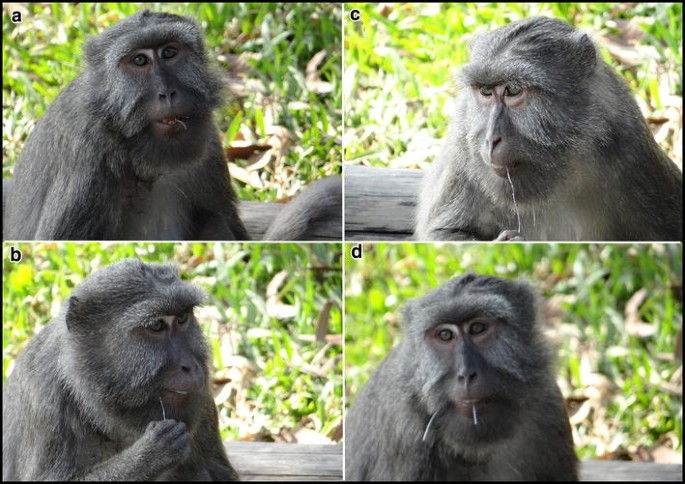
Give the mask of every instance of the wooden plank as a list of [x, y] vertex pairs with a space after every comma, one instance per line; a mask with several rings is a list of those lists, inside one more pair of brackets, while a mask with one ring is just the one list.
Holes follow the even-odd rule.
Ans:
[[239, 473], [242, 480], [276, 480], [301, 481], [342, 480], [342, 445], [281, 444], [256, 442], [230, 442], [225, 444], [229, 458]]
[[682, 464], [660, 464], [619, 461], [585, 461], [581, 463], [580, 476], [580, 481], [675, 481], [682, 482]]
[[368, 167], [354, 165], [344, 165], [345, 183], [345, 232], [346, 240], [409, 240], [413, 233], [416, 196], [422, 175], [421, 170]]
[[[343, 470], [342, 445], [280, 444], [256, 442], [231, 442], [225, 444], [230, 459], [240, 474], [242, 480], [280, 480], [295, 481], [328, 480], [342, 480]], [[662, 464], [619, 461], [582, 461], [580, 468], [580, 480], [585, 481], [671, 481], [682, 482], [682, 464]]]
[[262, 239], [271, 222], [285, 205], [276, 203], [266, 203], [242, 201], [239, 204], [239, 214], [249, 234], [256, 240]]
[[390, 232], [386, 233], [368, 232], [346, 231], [345, 234], [345, 240], [348, 242], [353, 242], [372, 241], [376, 242], [387, 241], [412, 241], [413, 239], [412, 234], [408, 233], [392, 233]]

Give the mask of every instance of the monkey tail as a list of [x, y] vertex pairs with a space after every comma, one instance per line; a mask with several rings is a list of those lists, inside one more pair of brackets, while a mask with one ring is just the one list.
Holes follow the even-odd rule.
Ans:
[[298, 196], [284, 207], [272, 222], [264, 237], [264, 240], [283, 241], [303, 240], [327, 238], [334, 240], [342, 241], [342, 176], [331, 176], [318, 180], [309, 186]]

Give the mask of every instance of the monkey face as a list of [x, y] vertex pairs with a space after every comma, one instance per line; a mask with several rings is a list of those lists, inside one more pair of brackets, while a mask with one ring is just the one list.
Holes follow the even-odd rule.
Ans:
[[445, 357], [453, 361], [447, 364], [454, 365], [453, 383], [450, 393], [450, 398], [458, 409], [466, 408], [470, 414], [471, 406], [486, 402], [495, 396], [497, 389], [492, 383], [496, 376], [491, 374], [490, 368], [483, 356], [496, 341], [505, 322], [498, 320], [490, 320], [483, 318], [477, 318], [461, 324], [447, 323], [439, 324], [425, 333], [425, 341], [438, 352], [440, 358]]
[[[154, 350], [165, 356], [157, 362], [158, 374], [151, 379], [155, 388], [148, 392], [153, 398], [157, 393], [160, 399], [170, 410], [172, 415], [182, 411], [189, 399], [196, 395], [204, 395], [207, 390], [208, 373], [207, 368], [207, 354], [203, 338], [191, 309], [179, 315], [163, 316], [154, 318], [139, 331], [137, 336], [143, 338]], [[173, 418], [181, 420], [178, 416]]]
[[[187, 134], [189, 127], [194, 125], [195, 120], [202, 120], [212, 116], [208, 110], [196, 108], [206, 104], [206, 100], [193, 90], [186, 77], [193, 69], [190, 47], [177, 42], [162, 43], [156, 48], [136, 48], [120, 62], [119, 68], [124, 74], [142, 86], [140, 97], [142, 105], [142, 112], [147, 115], [148, 127], [154, 137], [171, 139]], [[203, 76], [205, 72], [199, 72], [195, 75]]]
[[516, 419], [524, 395], [517, 390], [524, 386], [515, 373], [499, 363], [498, 358], [502, 343], [501, 338], [507, 338], [510, 329], [506, 320], [478, 316], [461, 323], [439, 323], [424, 333], [424, 342], [432, 360], [432, 367], [438, 370], [439, 378], [433, 381], [430, 390], [436, 397], [434, 404], [438, 406], [438, 422], [449, 427], [455, 435], [459, 435], [459, 441], [487, 441], [493, 438], [504, 438], [507, 434], [500, 429], [509, 419]]

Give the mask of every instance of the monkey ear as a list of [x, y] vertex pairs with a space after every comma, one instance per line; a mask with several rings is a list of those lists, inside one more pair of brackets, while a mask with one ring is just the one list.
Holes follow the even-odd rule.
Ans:
[[65, 320], [68, 330], [72, 332], [79, 329], [86, 319], [87, 312], [85, 309], [85, 302], [80, 300], [77, 296], [72, 296], [68, 299], [65, 315]]
[[413, 321], [416, 314], [416, 304], [415, 300], [411, 300], [405, 304], [401, 312], [402, 316], [401, 320], [402, 328], [405, 330], [411, 326]]
[[594, 43], [592, 41], [587, 34], [577, 29], [571, 36], [571, 40], [574, 45], [573, 53], [574, 57], [579, 64], [589, 69], [593, 69], [596, 67], [598, 60], [598, 53]]
[[454, 279], [452, 280], [458, 281], [457, 284], [463, 286], [468, 284], [475, 280], [475, 279], [479, 276], [472, 271], [469, 271], [469, 272], [465, 274]]

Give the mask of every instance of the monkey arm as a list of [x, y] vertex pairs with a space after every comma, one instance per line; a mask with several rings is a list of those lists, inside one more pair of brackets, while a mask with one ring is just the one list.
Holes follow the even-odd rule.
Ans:
[[[418, 199], [415, 236], [417, 240], [435, 241], [440, 240], [494, 240], [502, 230], [496, 224], [495, 209], [482, 193], [478, 191], [464, 175], [457, 172], [444, 155], [431, 168], [424, 177]], [[479, 210], [473, 210], [474, 205]]]
[[368, 381], [347, 413], [345, 424], [345, 474], [347, 480], [424, 481], [433, 479], [431, 471], [418, 465], [430, 461], [430, 446], [426, 445], [421, 439], [426, 423], [417, 408], [417, 403], [407, 388], [407, 376], [401, 368], [405, 362], [401, 361], [401, 354], [397, 348], [388, 355]]
[[92, 124], [84, 114], [85, 106], [79, 102], [70, 102], [78, 97], [83, 79], [79, 77], [63, 91], [46, 111], [29, 138], [16, 164], [7, 205], [8, 219], [5, 224], [5, 237], [24, 240], [104, 239], [118, 227], [107, 226], [105, 215], [110, 215], [112, 202], [116, 195], [106, 182], [112, 175], [109, 171], [115, 161], [108, 157], [107, 144], [103, 139], [100, 127]]
[[221, 441], [218, 426], [218, 411], [212, 400], [208, 398], [200, 411], [204, 417], [197, 427], [195, 434], [203, 437], [194, 439], [197, 444], [193, 451], [196, 455], [194, 459], [192, 457], [189, 461], [199, 462], [198, 468], [186, 474], [192, 479], [192, 476], [206, 475], [206, 479], [214, 481], [232, 481], [239, 480], [239, 476], [235, 469], [230, 465], [225, 452], [223, 442]]
[[193, 164], [186, 169], [166, 175], [171, 178], [170, 184], [175, 192], [183, 195], [185, 200], [192, 200], [188, 216], [193, 225], [183, 239], [208, 240], [247, 240], [251, 239], [238, 213], [237, 206], [237, 197], [231, 185], [230, 175], [223, 155], [223, 151], [217, 137], [213, 139], [205, 157], [198, 164]]
[[[23, 240], [97, 240], [106, 238], [117, 227], [105, 226], [102, 218], [95, 215], [108, 209], [108, 200], [113, 196], [96, 172], [96, 168], [91, 166], [84, 169], [77, 169], [78, 176], [64, 177], [59, 174], [53, 175], [54, 166], [64, 162], [64, 160], [51, 160], [40, 165], [41, 171], [36, 171], [37, 163], [18, 165], [11, 183], [11, 190], [7, 206], [7, 220], [5, 224], [5, 237]], [[29, 140], [23, 156], [32, 156], [33, 148]], [[49, 158], [47, 152], [34, 155], [44, 159]]]

